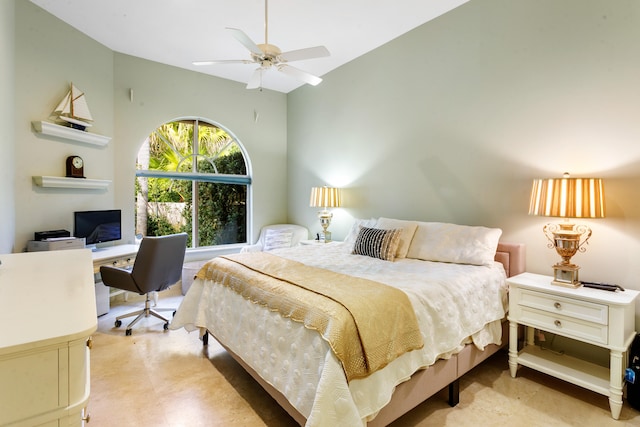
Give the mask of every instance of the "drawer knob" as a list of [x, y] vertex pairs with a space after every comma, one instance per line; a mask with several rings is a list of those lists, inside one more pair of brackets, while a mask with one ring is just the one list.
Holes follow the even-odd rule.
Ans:
[[559, 310], [559, 308], [560, 310], [562, 306], [561, 305], [559, 302], [555, 302], [554, 305], [555, 308]]
[[560, 320], [555, 320], [554, 323], [556, 327], [561, 327], [562, 325]]

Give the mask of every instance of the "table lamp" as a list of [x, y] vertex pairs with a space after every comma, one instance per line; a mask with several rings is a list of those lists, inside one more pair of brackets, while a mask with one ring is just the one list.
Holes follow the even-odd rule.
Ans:
[[571, 259], [578, 251], [585, 252], [583, 245], [587, 243], [593, 231], [586, 225], [574, 225], [569, 218], [603, 218], [605, 214], [604, 191], [602, 179], [598, 178], [571, 178], [567, 172], [562, 178], [535, 179], [533, 183], [529, 211], [529, 215], [556, 217], [565, 218], [564, 222], [556, 224], [548, 224], [543, 227], [543, 231], [549, 242], [548, 247], [556, 249], [562, 260], [552, 266], [554, 273], [552, 284], [576, 288], [581, 286], [578, 275], [579, 266], [571, 263]]
[[323, 186], [324, 187], [312, 187], [310, 198], [310, 207], [320, 207], [323, 209], [317, 212], [323, 230], [324, 242], [331, 242], [331, 234], [328, 230], [333, 214], [326, 208], [333, 207], [339, 207], [342, 205], [341, 192], [339, 188]]

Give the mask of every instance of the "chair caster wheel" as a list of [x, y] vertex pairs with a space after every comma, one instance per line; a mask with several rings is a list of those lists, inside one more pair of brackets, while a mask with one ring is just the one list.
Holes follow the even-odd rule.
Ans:
[[131, 329], [127, 329], [125, 332], [126, 337], [127, 336], [130, 336], [132, 334], [132, 330]]
[[115, 322], [115, 326], [116, 328], [121, 326], [122, 324], [121, 320], [116, 320]]
[[165, 331], [169, 329], [169, 323], [165, 323], [163, 326], [163, 327]]

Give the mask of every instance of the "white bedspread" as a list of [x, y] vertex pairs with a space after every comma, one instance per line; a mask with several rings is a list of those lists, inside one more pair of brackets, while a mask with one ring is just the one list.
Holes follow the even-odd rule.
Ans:
[[501, 337], [500, 320], [505, 316], [507, 308], [507, 294], [506, 277], [502, 264], [498, 263], [491, 267], [430, 262], [411, 259], [402, 259], [391, 262], [350, 254], [351, 245], [331, 243], [276, 250], [272, 253], [311, 265], [384, 283], [401, 289], [406, 292], [415, 309], [425, 344], [424, 348], [403, 355], [381, 370], [366, 378], [347, 383], [340, 363], [320, 334], [246, 300], [229, 289], [209, 281], [195, 280], [171, 323], [172, 330], [182, 327], [190, 331], [205, 328], [213, 332], [222, 343], [237, 354], [268, 382], [282, 392], [294, 407], [307, 418], [307, 426], [349, 426], [362, 425], [388, 403], [396, 385], [406, 380], [416, 371], [459, 351], [470, 338], [481, 349], [492, 343], [499, 344]]

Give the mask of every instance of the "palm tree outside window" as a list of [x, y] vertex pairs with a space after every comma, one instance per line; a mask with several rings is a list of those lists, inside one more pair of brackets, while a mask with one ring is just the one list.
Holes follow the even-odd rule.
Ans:
[[242, 146], [231, 134], [218, 125], [199, 119], [179, 119], [162, 125], [156, 129], [145, 139], [138, 153], [136, 169], [136, 234], [155, 236], [184, 232], [189, 233], [189, 247], [200, 247], [247, 243], [247, 214], [249, 187], [251, 180], [248, 171], [246, 155]]

